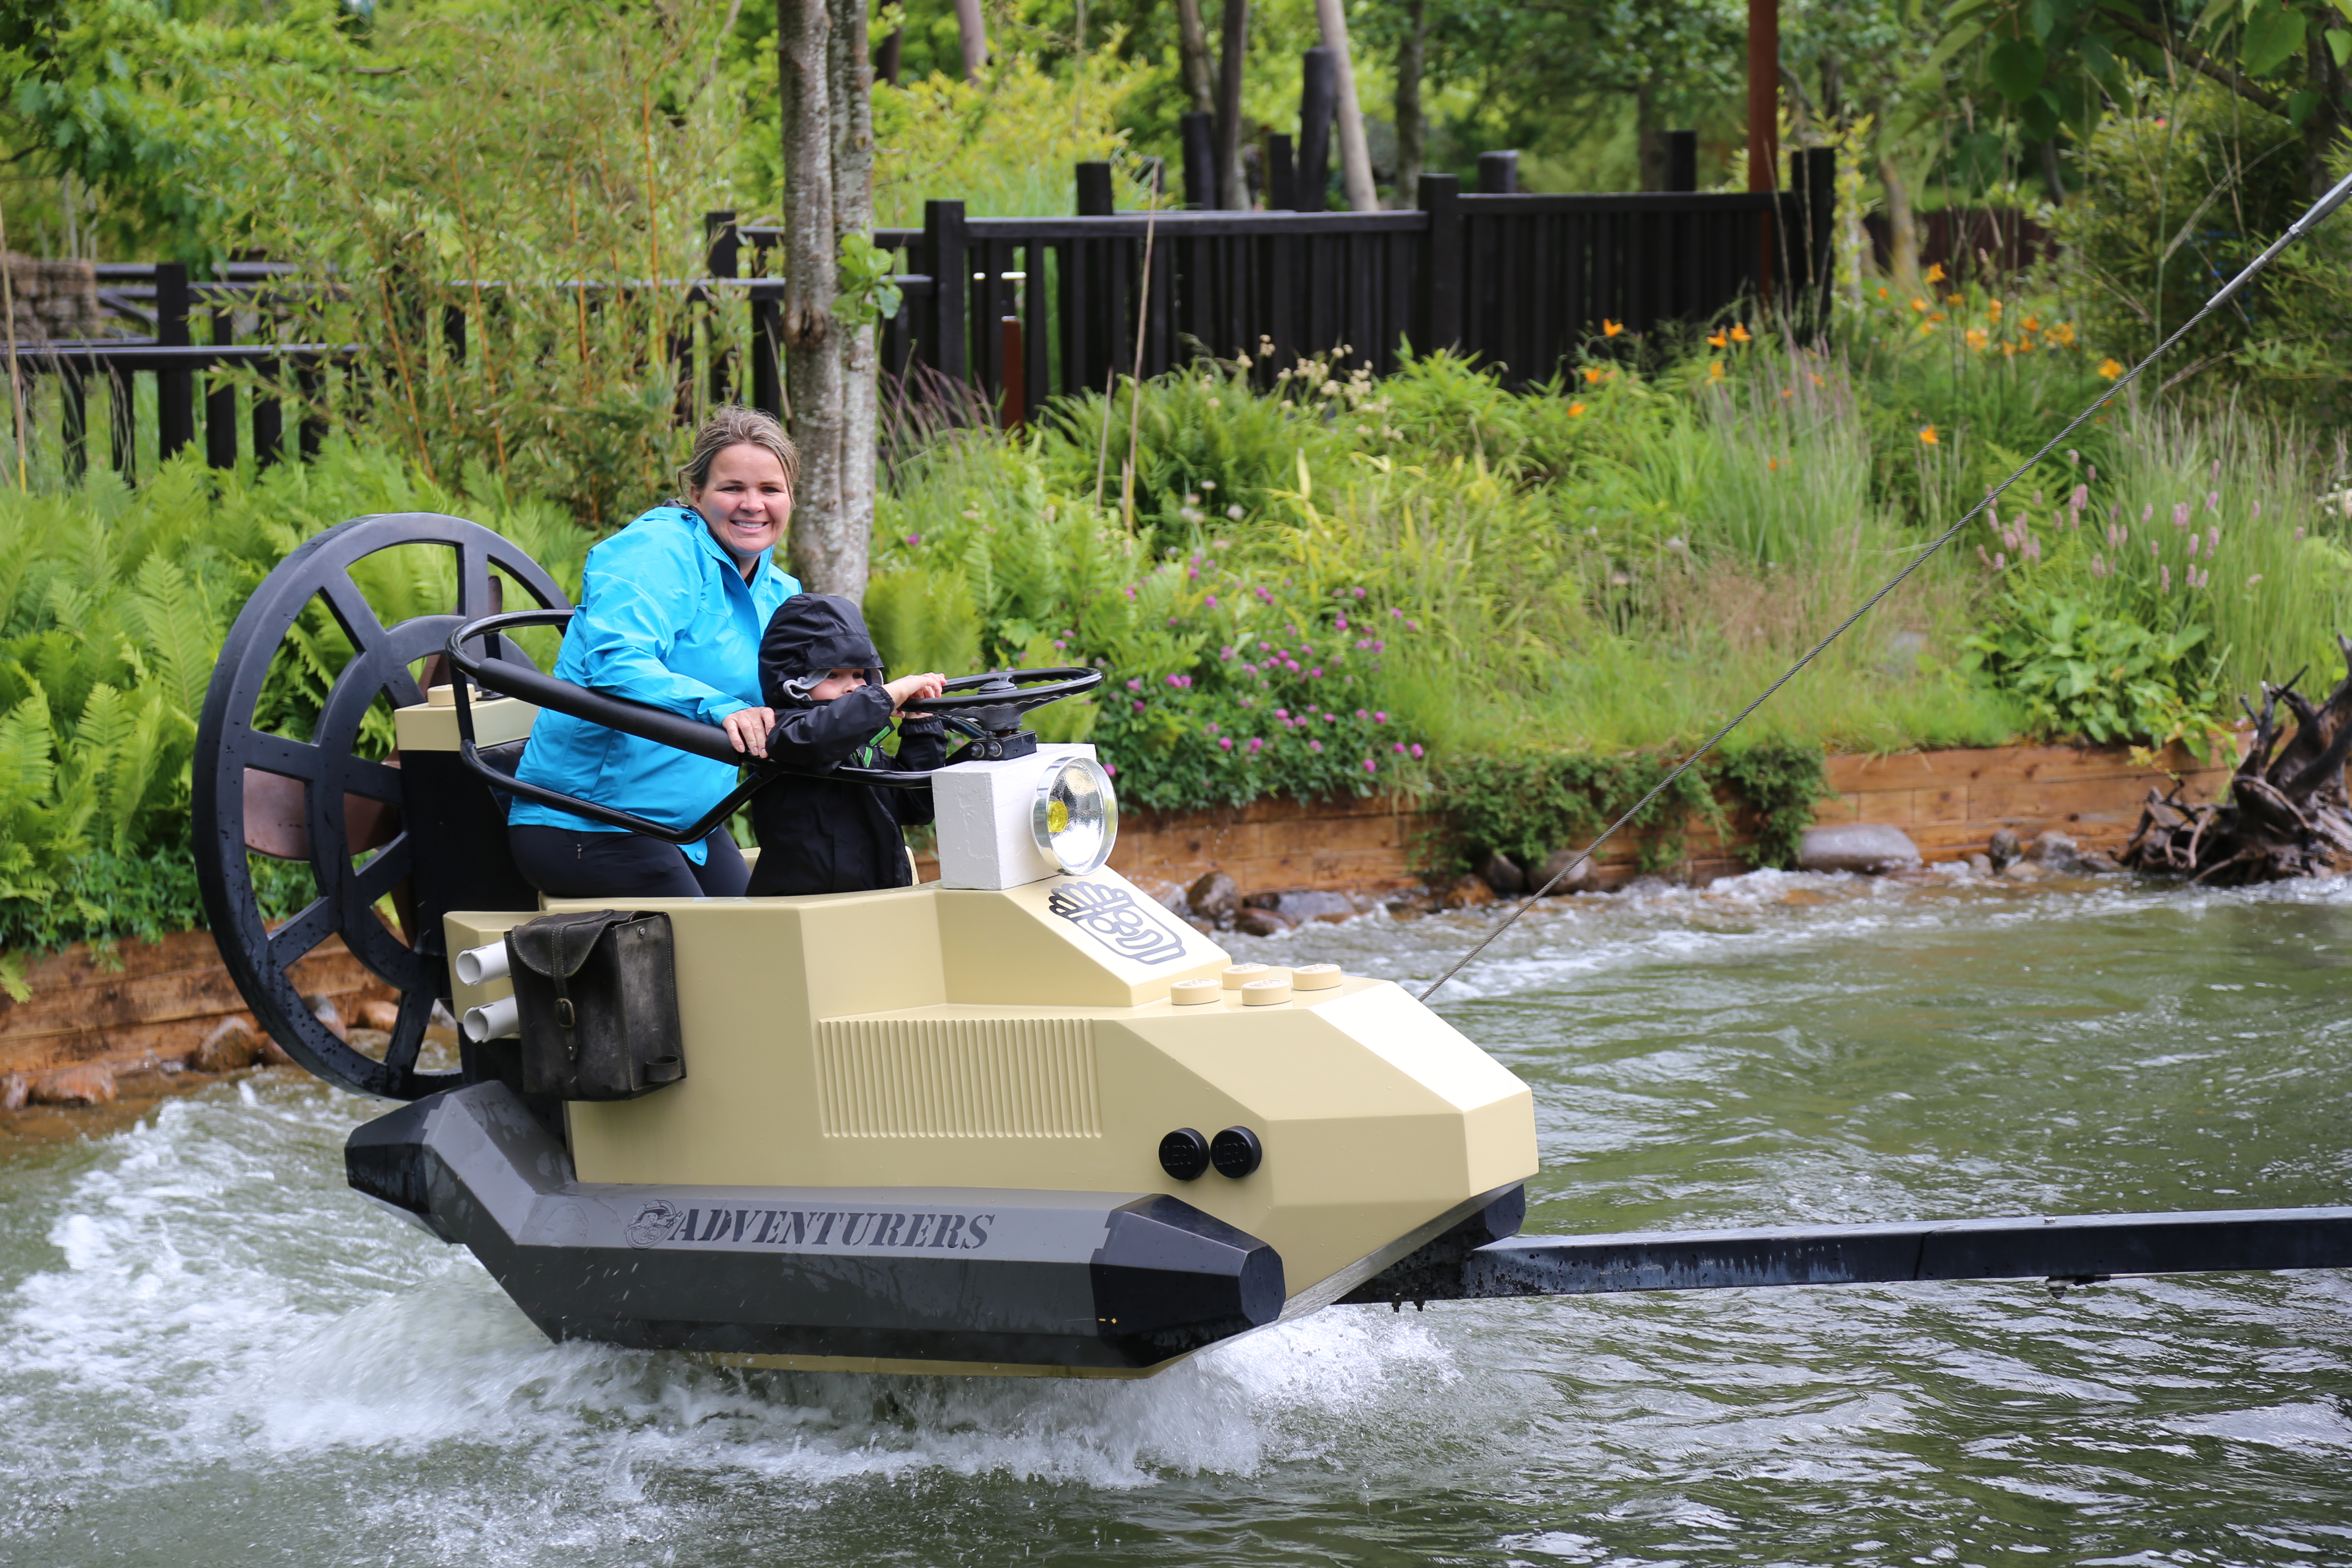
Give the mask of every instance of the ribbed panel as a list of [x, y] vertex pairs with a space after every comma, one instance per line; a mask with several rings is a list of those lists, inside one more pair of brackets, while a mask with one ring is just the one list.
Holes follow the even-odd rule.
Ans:
[[1068, 1138], [1101, 1136], [1098, 1092], [1087, 1021], [1081, 1019], [914, 1018], [825, 1020], [819, 1022], [816, 1054], [822, 1132], [830, 1137]]

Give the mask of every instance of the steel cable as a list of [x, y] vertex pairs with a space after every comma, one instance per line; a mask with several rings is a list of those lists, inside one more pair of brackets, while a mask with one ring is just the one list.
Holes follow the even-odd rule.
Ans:
[[1420, 994], [1425, 1002], [1497, 940], [1534, 902], [1593, 856], [1597, 850], [1662, 795], [1840, 637], [1843, 635], [2109, 402], [2294, 244], [2352, 196], [2352, 176], [2347, 176], [2216, 293], [2197, 312], [2124, 374], [1958, 520], [1921, 550], [1912, 560], [1695, 751], [1690, 752], [1639, 801], [1611, 824], [1575, 858], [1509, 913], [1505, 920]]

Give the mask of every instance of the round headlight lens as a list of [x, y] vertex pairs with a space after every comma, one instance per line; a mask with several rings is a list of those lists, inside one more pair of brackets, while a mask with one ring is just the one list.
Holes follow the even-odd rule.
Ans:
[[1037, 846], [1067, 875], [1086, 875], [1106, 863], [1115, 843], [1118, 823], [1116, 797], [1110, 779], [1100, 764], [1087, 758], [1071, 756], [1049, 767], [1038, 785], [1033, 816], [1033, 834]]

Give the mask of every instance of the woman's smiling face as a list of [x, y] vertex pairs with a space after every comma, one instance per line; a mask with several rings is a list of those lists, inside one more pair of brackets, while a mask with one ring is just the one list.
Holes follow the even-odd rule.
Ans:
[[741, 442], [720, 450], [712, 459], [706, 484], [689, 491], [689, 502], [702, 518], [713, 537], [746, 571], [761, 552], [773, 547], [782, 537], [793, 510], [790, 486], [781, 461], [764, 447]]

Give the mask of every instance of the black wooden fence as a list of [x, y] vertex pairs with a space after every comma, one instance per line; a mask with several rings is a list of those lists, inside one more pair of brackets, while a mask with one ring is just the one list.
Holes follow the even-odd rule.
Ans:
[[[1482, 156], [1479, 190], [1465, 194], [1453, 175], [1424, 176], [1417, 209], [1370, 214], [1221, 211], [1113, 212], [1108, 166], [1079, 166], [1079, 216], [971, 218], [960, 201], [929, 201], [921, 229], [877, 229], [876, 243], [903, 255], [902, 305], [880, 333], [883, 368], [917, 384], [937, 377], [971, 385], [1009, 424], [1031, 418], [1053, 397], [1100, 388], [1139, 364], [1149, 377], [1204, 353], [1251, 356], [1261, 379], [1311, 354], [1387, 374], [1406, 351], [1455, 350], [1500, 370], [1507, 385], [1523, 387], [1550, 379], [1612, 323], [1639, 337], [1671, 323], [1696, 325], [1761, 304], [1802, 335], [1826, 322], [1832, 279], [1833, 154], [1811, 149], [1791, 155], [1790, 189], [1771, 193], [1535, 195], [1517, 193], [1512, 154]], [[19, 372], [58, 379], [67, 472], [78, 476], [88, 464], [87, 392], [93, 380], [110, 384], [112, 463], [129, 477], [135, 449], [133, 376], [154, 375], [158, 451], [169, 458], [203, 434], [208, 464], [230, 468], [239, 458], [239, 390], [219, 369], [247, 364], [314, 402], [327, 367], [359, 358], [352, 346], [284, 342], [286, 315], [271, 304], [282, 268], [239, 263], [220, 281], [193, 282], [180, 265], [100, 267], [101, 301], [143, 332], [112, 338], [17, 344]], [[784, 412], [779, 314], [786, 283], [772, 274], [783, 231], [707, 216], [709, 278], [681, 281], [702, 322], [731, 309], [749, 311], [743, 336], [712, 329], [673, 341], [681, 422], [694, 418], [698, 394]], [[277, 461], [285, 444], [280, 402], [256, 395], [249, 423], [257, 458]], [[314, 454], [324, 427], [299, 419], [299, 449]], [[467, 323], [460, 317], [444, 324], [448, 344], [462, 354]]]

